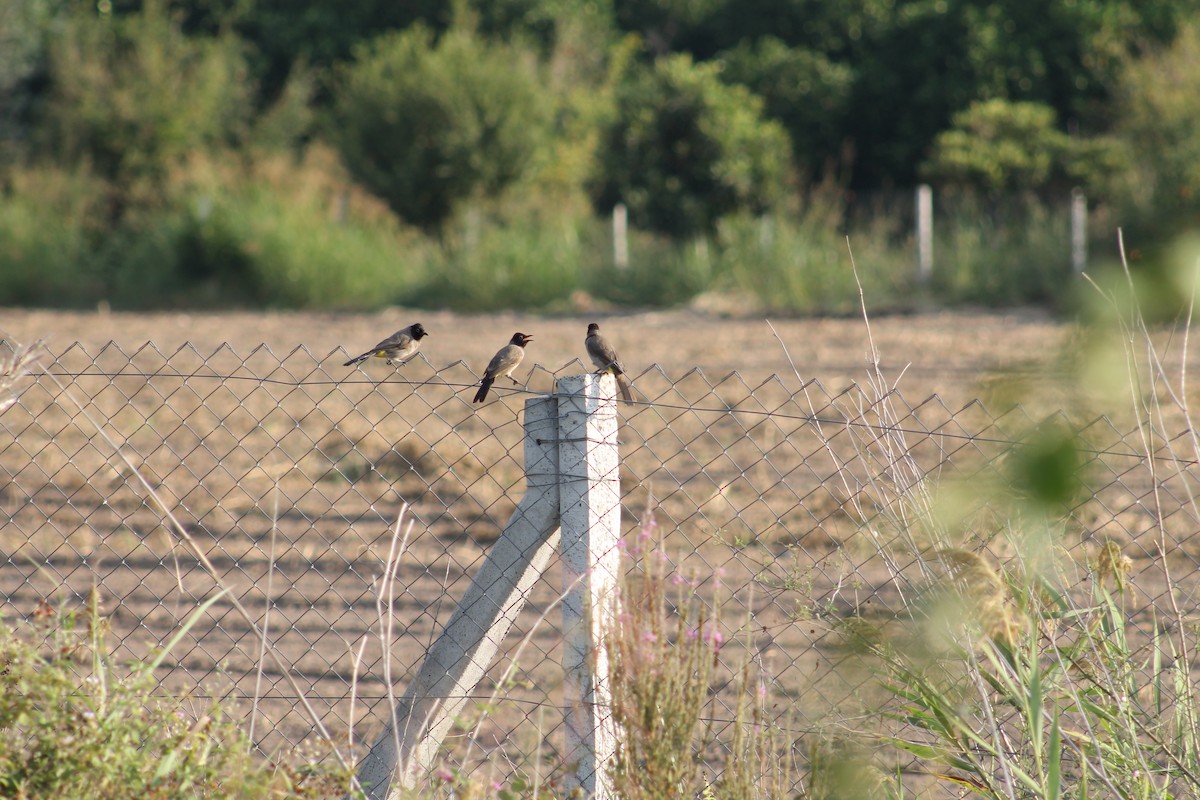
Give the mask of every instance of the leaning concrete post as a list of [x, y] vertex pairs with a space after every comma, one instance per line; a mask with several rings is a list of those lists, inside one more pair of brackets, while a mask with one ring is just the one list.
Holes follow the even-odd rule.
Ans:
[[446, 626], [429, 651], [417, 675], [394, 710], [393, 716], [358, 768], [358, 780], [371, 800], [398, 797], [400, 788], [411, 788], [430, 768], [448, 729], [479, 681], [484, 677], [532, 586], [557, 548], [559, 517], [557, 400], [552, 397], [541, 397], [525, 401], [525, 494]]
[[559, 399], [559, 463], [561, 483], [559, 488], [564, 591], [563, 620], [565, 685], [567, 792], [580, 788], [584, 797], [607, 800], [613, 797], [607, 770], [615, 752], [616, 732], [611, 710], [608, 656], [603, 643], [606, 633], [612, 629], [619, 574], [620, 496], [616, 383], [610, 374], [570, 376], [558, 380], [556, 389]]

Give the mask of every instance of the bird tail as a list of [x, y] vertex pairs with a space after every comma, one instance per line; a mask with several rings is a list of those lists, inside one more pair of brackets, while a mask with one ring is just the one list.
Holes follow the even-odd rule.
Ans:
[[633, 399], [630, 390], [629, 385], [623, 374], [614, 372], [614, 376], [623, 400], [627, 403], [632, 403]]
[[344, 363], [343, 366], [352, 366], [368, 359], [374, 353], [368, 352], [354, 358]]
[[479, 388], [472, 402], [479, 403], [485, 402], [488, 392], [495, 379], [489, 376], [485, 376], [482, 380]]

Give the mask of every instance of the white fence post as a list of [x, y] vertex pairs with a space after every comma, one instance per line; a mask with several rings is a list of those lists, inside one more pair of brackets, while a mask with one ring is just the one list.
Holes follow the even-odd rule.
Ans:
[[1083, 188], [1075, 187], [1071, 193], [1071, 211], [1070, 215], [1071, 227], [1071, 256], [1072, 266], [1075, 273], [1082, 273], [1086, 270], [1087, 262], [1087, 201]]
[[614, 797], [607, 770], [615, 754], [616, 732], [612, 714], [608, 654], [603, 642], [614, 623], [620, 566], [619, 540], [621, 518], [616, 383], [610, 374], [567, 376], [556, 382], [559, 399], [559, 464], [562, 481], [559, 488], [564, 591], [563, 618], [566, 725], [565, 762], [568, 768], [567, 793], [580, 789], [584, 797], [607, 800]]
[[616, 734], [612, 715], [607, 652], [603, 643], [613, 619], [619, 572], [620, 496], [616, 386], [611, 374], [566, 376], [556, 383], [556, 395], [528, 400], [525, 405], [525, 457], [526, 493], [394, 711], [393, 716], [360, 765], [357, 778], [370, 800], [396, 800], [429, 770], [452, 723], [491, 664], [534, 582], [544, 571], [561, 538], [564, 567], [563, 619], [566, 722], [566, 763], [572, 766], [567, 788], [581, 790], [588, 799], [613, 800], [606, 768], [615, 754]]
[[497, 650], [522, 607], [528, 593], [558, 546], [559, 505], [558, 442], [558, 403], [555, 397], [538, 397], [525, 402], [525, 458], [526, 492], [441, 634], [437, 638], [382, 733], [358, 767], [358, 780], [371, 800], [398, 797], [428, 771], [452, 722], [492, 663]]
[[933, 267], [933, 195], [932, 188], [926, 184], [920, 184], [916, 190], [916, 233], [917, 255], [917, 285], [922, 286], [927, 286], [931, 279]]
[[613, 252], [614, 265], [619, 269], [627, 268], [629, 264], [627, 207], [622, 203], [617, 203], [612, 211]]

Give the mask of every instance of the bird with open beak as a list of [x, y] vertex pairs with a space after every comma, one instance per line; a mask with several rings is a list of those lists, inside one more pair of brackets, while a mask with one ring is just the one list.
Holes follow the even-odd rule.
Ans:
[[515, 385], [519, 383], [512, 376], [512, 372], [520, 365], [525, 353], [524, 349], [534, 337], [517, 331], [512, 337], [509, 343], [499, 350], [493, 357], [486, 368], [479, 388], [472, 402], [481, 403], [485, 401], [491, 387], [497, 378], [504, 377], [509, 377]]

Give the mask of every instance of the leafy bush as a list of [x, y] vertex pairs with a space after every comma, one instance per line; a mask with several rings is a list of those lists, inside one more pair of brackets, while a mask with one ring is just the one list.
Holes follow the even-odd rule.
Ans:
[[[285, 798], [325, 797], [347, 791], [349, 776], [335, 769], [291, 761], [285, 766], [266, 768], [251, 755], [252, 746], [218, 703], [209, 703], [198, 716], [185, 709], [184, 702], [156, 697], [157, 683], [152, 673], [171, 647], [146, 664], [135, 664], [127, 671], [112, 662], [106, 644], [106, 626], [95, 597], [83, 619], [42, 603], [30, 623], [17, 632], [0, 626], [0, 768], [0, 795], [7, 797], [69, 797], [84, 800], [114, 800], [143, 796], [172, 800], [188, 798], [262, 797]], [[205, 611], [202, 605], [192, 621]]]
[[174, 177], [169, 202], [110, 226], [103, 220], [107, 184], [86, 172], [70, 173], [49, 169], [14, 171], [12, 195], [0, 206], [0, 302], [70, 307], [105, 301], [122, 308], [244, 306], [372, 308], [394, 303], [413, 292], [422, 281], [435, 244], [402, 226], [378, 203], [349, 182], [327, 149], [312, 147], [299, 160], [287, 154], [260, 157], [249, 163], [196, 158]]
[[597, 207], [606, 212], [619, 202], [627, 204], [632, 224], [648, 230], [684, 238], [712, 231], [718, 219], [734, 212], [761, 214], [780, 205], [791, 170], [787, 134], [778, 123], [763, 119], [763, 101], [744, 87], [722, 83], [718, 63], [694, 64], [689, 56], [679, 55], [659, 60], [650, 68], [632, 69], [617, 91], [614, 118], [603, 133], [599, 157], [600, 172], [593, 190]]
[[465, 199], [475, 196], [495, 197], [528, 174], [547, 138], [550, 110], [531, 61], [516, 49], [485, 41], [464, 30], [449, 31], [437, 42], [425, 27], [417, 25], [401, 33], [389, 34], [355, 50], [355, 61], [344, 72], [336, 106], [334, 138], [352, 175], [387, 202], [400, 218], [431, 231], [438, 229]]

